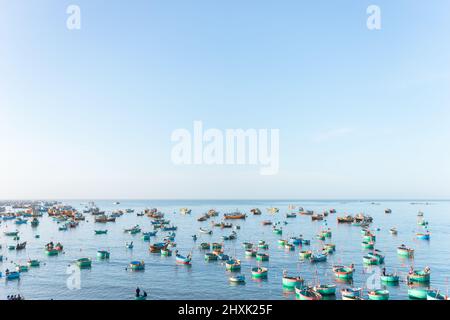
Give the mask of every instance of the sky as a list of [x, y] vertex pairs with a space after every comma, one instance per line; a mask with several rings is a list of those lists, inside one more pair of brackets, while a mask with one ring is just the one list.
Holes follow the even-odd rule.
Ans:
[[[0, 199], [424, 199], [450, 199], [450, 31], [450, 2], [446, 0], [425, 1], [349, 0], [323, 1], [187, 0], [114, 1], [108, 0], [0, 0]], [[175, 165], [171, 159], [172, 131], [183, 127], [192, 132], [194, 121], [202, 121], [204, 128], [231, 129], [280, 129], [279, 172], [274, 175], [260, 175], [258, 165]], [[381, 11], [381, 30], [369, 30], [366, 25], [368, 5], [378, 5]], [[68, 5], [78, 5], [81, 13], [81, 29], [72, 31], [66, 27]]]

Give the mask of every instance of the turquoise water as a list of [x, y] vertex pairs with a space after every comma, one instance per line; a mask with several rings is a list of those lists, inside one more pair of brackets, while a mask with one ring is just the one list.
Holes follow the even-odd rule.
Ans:
[[[359, 201], [123, 201], [117, 206], [111, 201], [94, 201], [101, 210], [135, 209], [135, 213], [129, 213], [117, 218], [115, 223], [97, 224], [89, 213], [78, 228], [58, 232], [58, 224], [46, 215], [40, 219], [40, 225], [33, 229], [30, 224], [16, 226], [13, 221], [3, 221], [0, 226], [1, 230], [0, 241], [4, 261], [0, 263], [0, 270], [13, 269], [15, 263], [26, 264], [28, 258], [41, 260], [41, 266], [22, 274], [20, 281], [5, 281], [4, 277], [0, 279], [0, 299], [4, 299], [7, 295], [20, 293], [27, 299], [132, 299], [136, 285], [147, 291], [150, 299], [295, 299], [295, 293], [283, 290], [281, 283], [283, 270], [287, 270], [292, 275], [301, 275], [307, 282], [336, 283], [340, 288], [348, 284], [337, 283], [330, 269], [333, 264], [356, 264], [353, 287], [365, 287], [371, 271], [362, 264], [362, 257], [366, 251], [361, 246], [361, 228], [336, 222], [337, 216], [362, 212], [373, 217], [372, 231], [378, 228], [376, 246], [385, 256], [385, 266], [388, 271], [397, 271], [404, 278], [411, 265], [421, 269], [426, 266], [431, 267], [431, 287], [446, 291], [450, 268], [450, 202], [444, 201], [421, 202], [414, 204], [409, 201], [381, 201], [376, 203]], [[157, 207], [178, 228], [175, 240], [181, 255], [193, 251], [192, 267], [176, 265], [174, 256], [165, 258], [148, 252], [149, 243], [141, 240], [141, 234], [131, 235], [122, 231], [138, 223], [144, 231], [153, 231], [149, 218], [136, 216], [137, 211]], [[311, 239], [311, 249], [318, 249], [321, 242], [314, 237], [325, 223], [312, 221], [308, 215], [285, 219], [289, 204], [321, 212], [335, 207], [337, 213], [328, 215], [327, 222], [333, 233], [329, 242], [336, 244], [336, 252], [329, 257], [327, 262], [314, 264], [301, 261], [298, 256], [299, 248], [290, 252], [278, 247], [276, 240], [302, 234], [306, 239]], [[197, 249], [200, 242], [222, 242], [221, 236], [230, 234], [232, 229], [213, 228], [213, 235], [198, 234], [198, 227], [211, 228], [210, 221], [220, 221], [222, 214], [238, 209], [248, 214], [248, 219], [230, 221], [241, 226], [237, 240], [225, 241], [225, 253], [241, 259], [242, 263], [241, 273], [247, 277], [246, 285], [230, 285], [228, 278], [230, 274], [221, 262], [204, 262], [204, 251]], [[245, 258], [242, 242], [256, 242], [264, 239], [269, 245], [270, 260], [260, 264], [269, 268], [268, 279], [263, 281], [252, 280], [250, 269], [258, 264], [253, 258]], [[92, 268], [80, 271], [80, 290], [70, 290], [67, 286], [67, 268], [75, 259], [89, 257], [93, 259]], [[28, 241], [26, 250], [9, 252], [7, 245], [15, 243], [12, 238], [3, 235], [4, 230], [20, 230], [21, 241]], [[421, 229], [417, 224], [417, 211], [423, 211], [425, 220], [429, 221], [430, 241], [415, 239], [415, 232]], [[44, 254], [44, 245], [50, 241], [63, 243], [65, 253], [55, 257], [49, 257]], [[402, 282], [397, 286], [387, 286], [391, 299], [408, 299], [406, 283]], [[403, 243], [415, 249], [414, 260], [402, 259], [396, 255], [396, 247]], [[273, 234], [271, 226], [261, 226], [261, 220], [287, 221], [281, 236]], [[131, 260], [144, 260], [147, 268], [142, 272], [125, 271], [126, 267]], [[197, 218], [212, 208], [220, 212], [220, 217], [214, 217], [205, 222], [196, 222]], [[107, 248], [111, 253], [110, 260], [97, 260], [96, 251]], [[82, 211], [87, 200], [64, 202]], [[277, 215], [269, 215], [265, 209], [273, 206], [281, 209]], [[180, 215], [179, 210], [182, 206], [192, 209], [192, 215]], [[263, 213], [260, 217], [251, 215], [249, 209], [259, 207]], [[108, 235], [94, 235], [94, 229], [108, 229]], [[156, 238], [151, 238], [150, 243], [161, 241], [165, 233], [160, 232]], [[388, 232], [391, 227], [398, 228], [398, 236], [393, 236]], [[135, 241], [133, 250], [125, 248], [125, 242]], [[388, 215], [383, 212], [386, 207], [392, 209], [392, 214]], [[198, 235], [197, 243], [192, 240], [192, 234]], [[41, 235], [39, 239], [33, 237], [37, 234]]]

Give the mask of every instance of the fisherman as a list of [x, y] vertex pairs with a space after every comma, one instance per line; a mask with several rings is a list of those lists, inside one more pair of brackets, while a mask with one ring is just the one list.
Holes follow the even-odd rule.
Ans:
[[136, 291], [136, 297], [139, 297], [140, 295], [140, 291], [139, 287], [137, 287], [135, 293]]
[[382, 275], [385, 276], [386, 276], [386, 270], [385, 266], [382, 270]]
[[143, 297], [147, 297], [147, 294], [145, 290], [143, 292]]

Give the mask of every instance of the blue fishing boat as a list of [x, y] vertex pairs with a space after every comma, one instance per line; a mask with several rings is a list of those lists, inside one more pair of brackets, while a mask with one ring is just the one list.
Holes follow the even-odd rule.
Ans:
[[322, 254], [318, 253], [319, 254], [312, 254], [310, 258], [309, 258], [311, 263], [324, 262], [327, 260], [327, 256], [326, 254]]
[[191, 254], [188, 254], [186, 257], [181, 255], [177, 253], [176, 256], [176, 263], [186, 265], [191, 265], [191, 262], [192, 258]]

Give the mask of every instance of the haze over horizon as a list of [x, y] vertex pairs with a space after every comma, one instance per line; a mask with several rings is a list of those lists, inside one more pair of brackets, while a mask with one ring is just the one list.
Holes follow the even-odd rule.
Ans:
[[[0, 199], [319, 199], [400, 199], [415, 200], [450, 199], [450, 125], [450, 41], [450, 1], [438, 0], [433, 3], [383, 0], [369, 1], [254, 1], [136, 1], [132, 3], [97, 0], [50, 1], [31, 2], [18, 0], [0, 2]], [[171, 160], [171, 133], [180, 127], [193, 131], [193, 121], [202, 120], [205, 129], [280, 129], [280, 162], [278, 175], [261, 176], [257, 165], [174, 165]], [[381, 7], [382, 30], [368, 30], [366, 9], [371, 3]], [[68, 30], [66, 7], [72, 3], [81, 8], [81, 30]]]

